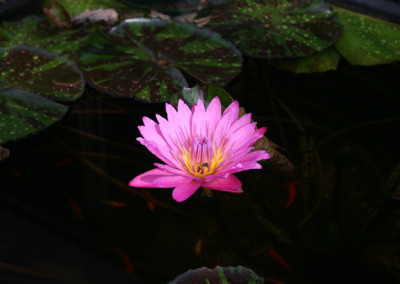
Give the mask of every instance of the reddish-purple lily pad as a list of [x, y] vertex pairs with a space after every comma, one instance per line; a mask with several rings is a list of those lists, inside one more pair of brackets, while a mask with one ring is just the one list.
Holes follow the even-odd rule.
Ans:
[[246, 54], [250, 56], [268, 58], [286, 58], [307, 56], [325, 49], [333, 44], [338, 38], [341, 33], [341, 25], [337, 22], [337, 17], [325, 3], [321, 0], [305, 0], [301, 1], [295, 0], [258, 0], [254, 1], [235, 1], [226, 5], [217, 7], [211, 11], [212, 20], [206, 26], [219, 33], [226, 39], [233, 43]]
[[15, 47], [0, 48], [0, 143], [16, 139], [41, 130], [61, 119], [67, 111], [68, 107], [59, 103], [54, 102], [53, 100], [62, 101], [71, 101], [80, 97], [84, 90], [84, 82], [82, 73], [80, 72], [75, 63], [54, 53], [51, 53], [41, 49], [25, 46], [13, 46]]
[[230, 43], [224, 40], [217, 34], [207, 29], [200, 29], [193, 25], [188, 24], [176, 23], [152, 19], [132, 19], [122, 23], [107, 34], [101, 33], [95, 33], [88, 40], [88, 45], [81, 59], [81, 67], [84, 71], [86, 80], [99, 91], [118, 96], [130, 96], [149, 101], [169, 101], [172, 94], [178, 93], [184, 87], [188, 87], [184, 74], [188, 74], [203, 83], [211, 83], [223, 86], [241, 72], [242, 58], [240, 52]]

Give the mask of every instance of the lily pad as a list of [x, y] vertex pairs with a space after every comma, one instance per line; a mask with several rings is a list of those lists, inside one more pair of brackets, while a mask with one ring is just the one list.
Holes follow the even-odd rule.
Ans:
[[107, 9], [112, 8], [117, 10], [121, 9], [125, 9], [128, 7], [125, 5], [121, 4], [121, 1], [115, 0], [87, 0], [83, 1], [69, 0], [58, 0], [58, 1], [68, 12], [71, 16], [76, 16], [87, 10], [100, 9]]
[[1, 143], [23, 137], [34, 132], [36, 132], [45, 128], [62, 118], [67, 111], [68, 107], [32, 93], [18, 89], [10, 89], [0, 92], [0, 143]]
[[278, 70], [284, 70], [291, 71], [297, 74], [314, 73], [318, 72], [322, 73], [327, 71], [336, 70], [338, 65], [341, 58], [340, 54], [336, 51], [334, 47], [331, 47], [319, 53], [317, 53], [307, 57], [295, 58], [283, 59], [275, 60], [274, 64]]
[[128, 96], [154, 102], [161, 101], [170, 101], [172, 94], [179, 93], [182, 88], [188, 86], [184, 75], [188, 74], [203, 83], [211, 83], [223, 86], [241, 72], [242, 58], [240, 52], [230, 43], [224, 40], [217, 34], [207, 29], [200, 29], [191, 24], [173, 23], [156, 19], [142, 19], [126, 20], [107, 34], [99, 32], [92, 35], [88, 40], [89, 44], [81, 58], [81, 66], [85, 73], [86, 80], [99, 91], [118, 96]]
[[0, 46], [11, 46], [20, 44], [24, 44], [35, 47], [44, 48], [49, 51], [58, 53], [72, 60], [75, 60], [79, 58], [81, 46], [86, 42], [87, 34], [84, 30], [78, 29], [60, 29], [50, 25], [50, 22], [35, 16], [29, 16], [20, 21], [12, 22], [3, 22], [0, 26]]
[[21, 45], [17, 46], [0, 48], [0, 89], [19, 88], [38, 94], [49, 99], [61, 101], [71, 101], [80, 97], [83, 92], [85, 84], [82, 73], [77, 67], [75, 63], [66, 58], [53, 53], [48, 52], [42, 49]]
[[212, 19], [207, 26], [219, 33], [226, 39], [233, 43], [246, 54], [250, 56], [268, 58], [286, 58], [307, 56], [323, 50], [330, 46], [337, 40], [341, 33], [341, 26], [337, 21], [337, 17], [325, 3], [321, 0], [306, 0], [302, 1], [288, 0], [278, 0], [274, 1], [266, 0], [235, 2], [222, 6], [216, 8], [211, 11]]
[[353, 65], [359, 65], [368, 66], [387, 63], [400, 60], [400, 26], [392, 23], [337, 7], [334, 7], [334, 11], [338, 14], [340, 22], [343, 23], [343, 34], [336, 43], [335, 46], [342, 56]]
[[62, 118], [67, 111], [68, 107], [59, 103], [54, 102], [53, 100], [64, 101], [71, 101], [77, 99], [84, 91], [84, 82], [82, 73], [78, 70], [75, 63], [54, 53], [51, 53], [41, 49], [21, 45], [19, 46], [0, 48], [0, 143], [16, 139], [41, 130], [47, 127]]

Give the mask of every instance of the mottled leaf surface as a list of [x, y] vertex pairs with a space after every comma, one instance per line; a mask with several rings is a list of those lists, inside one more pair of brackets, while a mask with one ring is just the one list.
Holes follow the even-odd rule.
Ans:
[[341, 32], [341, 26], [338, 24], [336, 15], [332, 13], [330, 8], [320, 0], [306, 0], [302, 1], [294, 0], [260, 0], [256, 1], [234, 2], [227, 5], [216, 8], [211, 11], [212, 19], [206, 26], [220, 33], [226, 39], [233, 43], [246, 54], [250, 56], [268, 58], [282, 58], [306, 56], [320, 51], [332, 45], [337, 39]]
[[42, 130], [62, 118], [67, 111], [68, 107], [32, 93], [18, 89], [9, 89], [0, 92], [0, 143], [23, 137], [34, 132]]
[[199, 3], [199, 0], [174, 0], [170, 1], [156, 0], [124, 0], [123, 3], [136, 8], [143, 9], [153, 9], [165, 13], [173, 15], [188, 13], [195, 11], [198, 7]]
[[127, 9], [125, 5], [121, 4], [121, 1], [113, 0], [87, 0], [83, 1], [69, 0], [58, 0], [60, 4], [62, 4], [67, 11], [73, 16], [77, 16], [78, 15], [86, 10], [101, 9], [106, 9], [113, 8], [117, 10], [120, 9]]
[[0, 46], [11, 46], [20, 44], [24, 44], [35, 47], [44, 48], [49, 51], [55, 52], [74, 60], [79, 59], [80, 49], [83, 44], [84, 44], [88, 34], [84, 30], [76, 29], [60, 29], [50, 25], [50, 23], [38, 17], [30, 16], [19, 21], [13, 22], [3, 22], [0, 26]]
[[342, 56], [353, 65], [361, 65], [368, 66], [387, 63], [394, 61], [400, 60], [400, 26], [398, 25], [365, 15], [353, 12], [342, 8], [334, 7], [334, 11], [338, 14], [340, 22], [344, 25], [343, 34], [336, 43], [335, 46]]
[[252, 270], [243, 266], [238, 266], [234, 267], [217, 267], [213, 269], [208, 268], [204, 267], [196, 269], [190, 270], [180, 275], [168, 284], [173, 284], [196, 283], [200, 284], [213, 283], [247, 283], [260, 284], [265, 283], [263, 278], [259, 276]]
[[40, 95], [49, 99], [60, 101], [69, 101], [77, 99], [83, 92], [85, 84], [82, 74], [74, 62], [56, 54], [45, 51], [46, 50], [21, 45], [12, 47], [0, 48], [0, 88], [4, 89], [13, 88], [20, 88]]
[[123, 23], [112, 30], [109, 34], [99, 33], [93, 34], [88, 41], [90, 43], [81, 58], [81, 66], [85, 73], [85, 77], [90, 84], [100, 91], [119, 96], [130, 96], [149, 101], [169, 101], [172, 94], [176, 94], [183, 87], [187, 87], [186, 80], [181, 70], [204, 83], [211, 83], [221, 85], [225, 85], [241, 71], [242, 58], [240, 52], [217, 34], [207, 29], [200, 29], [193, 25], [149, 19], [134, 19]]

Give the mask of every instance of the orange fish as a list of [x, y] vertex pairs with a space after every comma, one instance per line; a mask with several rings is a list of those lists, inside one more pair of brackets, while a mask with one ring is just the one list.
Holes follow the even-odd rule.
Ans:
[[100, 200], [98, 201], [100, 202], [107, 205], [114, 207], [119, 208], [127, 207], [127, 204], [123, 202], [117, 201]]
[[130, 259], [127, 255], [117, 248], [115, 248], [115, 250], [119, 255], [123, 262], [125, 266], [126, 271], [131, 275], [135, 274], [134, 273], [134, 267]]
[[83, 214], [82, 210], [76, 201], [72, 198], [71, 197], [67, 192], [64, 192], [65, 195], [68, 201], [70, 206], [74, 213], [77, 218], [81, 219], [83, 218]]
[[288, 271], [293, 272], [293, 270], [289, 264], [273, 249], [272, 248], [268, 248], [267, 251], [271, 258], [272, 258], [288, 270]]
[[287, 188], [288, 190], [288, 201], [285, 206], [284, 208], [286, 209], [292, 205], [296, 197], [296, 187], [301, 184], [299, 180], [295, 180], [288, 183], [278, 186], [278, 188]]

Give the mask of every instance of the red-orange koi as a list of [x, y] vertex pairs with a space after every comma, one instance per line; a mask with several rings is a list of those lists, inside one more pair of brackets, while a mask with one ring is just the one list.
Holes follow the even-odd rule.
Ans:
[[100, 202], [107, 205], [114, 207], [120, 208], [127, 207], [127, 204], [123, 202], [117, 201], [101, 200], [98, 201]]
[[203, 237], [201, 235], [195, 244], [194, 249], [194, 251], [197, 256], [200, 255], [200, 254], [202, 250], [203, 241]]
[[64, 192], [65, 195], [72, 210], [77, 218], [81, 219], [83, 218], [83, 214], [82, 210], [76, 201], [72, 198], [71, 197], [67, 192]]
[[265, 281], [266, 283], [277, 284], [284, 284], [284, 282], [278, 280], [271, 277], [266, 277]]
[[299, 180], [295, 180], [288, 183], [278, 186], [278, 188], [287, 188], [288, 190], [288, 201], [284, 207], [286, 209], [292, 205], [296, 197], [296, 188], [300, 183], [300, 181]]
[[126, 271], [131, 275], [135, 274], [134, 273], [134, 267], [129, 257], [123, 252], [117, 248], [115, 248], [115, 250], [119, 255], [123, 262], [125, 266]]
[[[151, 201], [147, 201], [147, 203], [146, 203], [148, 208], [150, 211], [154, 211], [155, 209], [155, 204]], [[147, 196], [152, 197], [152, 196], [149, 191], [148, 191], [144, 189], [142, 189], [142, 192], [147, 195]]]
[[69, 157], [71, 158], [64, 159], [54, 164], [53, 164], [52, 168], [61, 168], [70, 164], [76, 161], [78, 159], [75, 157]]
[[278, 254], [274, 249], [270, 248], [268, 248], [267, 251], [270, 257], [272, 258], [288, 270], [288, 271], [293, 272], [293, 270], [289, 264], [283, 259], [283, 257]]
[[21, 179], [22, 177], [22, 176], [21, 172], [17, 169], [13, 167], [10, 167], [10, 170], [16, 177]]

